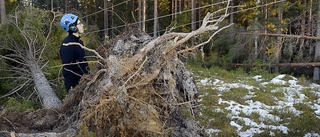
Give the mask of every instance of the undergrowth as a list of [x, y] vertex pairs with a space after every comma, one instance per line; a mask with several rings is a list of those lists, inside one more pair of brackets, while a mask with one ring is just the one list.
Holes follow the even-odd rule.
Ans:
[[9, 109], [16, 110], [23, 112], [24, 111], [32, 109], [30, 110], [32, 110], [40, 106], [38, 106], [38, 105], [34, 103], [30, 100], [24, 99], [19, 100], [15, 98], [11, 97], [9, 97], [8, 101], [6, 101], [4, 105], [5, 109]]

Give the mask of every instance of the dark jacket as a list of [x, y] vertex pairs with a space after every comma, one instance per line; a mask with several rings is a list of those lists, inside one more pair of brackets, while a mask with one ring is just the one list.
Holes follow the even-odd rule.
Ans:
[[[83, 45], [83, 41], [78, 37], [75, 36], [70, 33], [63, 41], [60, 47], [60, 56], [62, 63], [63, 64], [64, 64], [62, 73], [65, 79], [65, 86], [68, 92], [71, 87], [75, 87], [78, 84], [81, 77], [77, 75], [81, 75], [81, 76], [86, 73], [88, 73], [88, 64], [86, 63], [80, 63], [78, 62], [84, 62], [86, 61], [85, 56], [85, 52], [83, 48], [78, 45], [65, 45], [63, 44], [74, 43], [79, 43]], [[71, 65], [65, 65], [71, 63], [79, 63], [79, 64]]]

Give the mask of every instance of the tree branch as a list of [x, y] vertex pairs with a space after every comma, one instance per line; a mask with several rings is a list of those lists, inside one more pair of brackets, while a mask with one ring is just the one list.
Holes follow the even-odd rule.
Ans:
[[97, 56], [99, 59], [104, 60], [104, 59], [99, 53], [92, 49], [90, 49], [86, 47], [79, 43], [73, 42], [69, 42], [71, 43], [63, 43], [64, 46], [75, 45], [77, 45], [88, 51], [92, 52], [97, 55]]

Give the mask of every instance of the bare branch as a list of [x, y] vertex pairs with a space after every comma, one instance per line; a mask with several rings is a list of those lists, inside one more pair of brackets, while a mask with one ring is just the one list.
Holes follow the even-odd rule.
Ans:
[[[229, 27], [234, 24], [232, 24], [228, 25], [218, 30], [218, 26], [214, 25], [206, 25], [208, 24], [210, 20], [209, 20], [210, 18], [213, 14], [208, 13], [203, 21], [203, 22], [202, 26], [198, 29], [192, 32], [188, 33], [174, 33], [177, 35], [183, 38], [175, 42], [171, 49], [163, 53], [166, 54], [177, 48], [179, 46], [184, 43], [190, 39], [194, 36], [201, 34], [207, 31], [217, 30], [217, 32], [216, 32], [212, 35], [208, 41], [209, 42], [215, 34], [216, 34], [222, 30]], [[228, 16], [221, 16], [221, 17], [218, 21], [222, 22], [221, 21]], [[201, 46], [202, 45], [198, 45], [197, 47]]]
[[195, 46], [191, 48], [186, 48], [188, 49], [182, 50], [177, 52], [178, 54], [193, 50], [194, 50], [199, 47], [204, 45], [211, 41], [214, 36], [219, 32], [233, 25], [234, 24], [230, 24], [228, 25], [223, 27], [217, 31], [212, 34], [209, 38], [210, 39], [206, 39], [208, 40]]
[[66, 46], [73, 45], [77, 45], [88, 51], [92, 52], [97, 55], [98, 58], [102, 60], [104, 60], [104, 59], [99, 53], [92, 49], [90, 49], [86, 47], [79, 43], [73, 42], [69, 42], [71, 43], [65, 43], [62, 45]]
[[26, 85], [31, 82], [32, 82], [32, 79], [30, 79], [26, 81], [13, 89], [6, 94], [0, 97], [0, 99], [11, 95], [17, 92], [21, 89]]
[[40, 59], [42, 58], [42, 54], [43, 54], [46, 47], [47, 47], [47, 43], [50, 36], [52, 32], [52, 27], [55, 20], [56, 16], [55, 12], [51, 11], [52, 15], [53, 13], [53, 18], [50, 22], [49, 29], [48, 28], [49, 31], [45, 39], [45, 42], [43, 47], [39, 55], [39, 57], [37, 63], [39, 64]]
[[17, 63], [23, 65], [27, 66], [28, 65], [24, 63], [12, 58], [1, 55], [0, 56], [1, 58], [9, 60]]

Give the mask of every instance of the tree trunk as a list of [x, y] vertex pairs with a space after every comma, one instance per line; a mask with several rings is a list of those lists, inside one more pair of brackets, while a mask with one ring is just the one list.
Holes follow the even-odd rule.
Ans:
[[[255, 52], [254, 51], [255, 56], [254, 60], [256, 60], [256, 58], [258, 55], [258, 35], [255, 35], [254, 38]], [[254, 25], [255, 33], [258, 33], [258, 19], [259, 18], [255, 17]], [[257, 16], [258, 12], [257, 10], [255, 14], [256, 14]]]
[[[304, 57], [303, 52], [304, 48], [305, 40], [303, 37], [301, 40], [300, 38], [300, 42], [298, 54], [298, 62], [302, 61], [303, 59], [303, 55]], [[306, 19], [306, 10], [303, 10], [303, 12], [301, 22], [301, 28], [300, 32], [301, 31], [300, 35], [303, 36], [305, 36], [305, 29], [306, 31], [305, 27], [306, 25], [305, 21], [306, 23], [305, 17]], [[305, 0], [303, 1], [303, 5], [307, 6], [306, 5], [308, 4], [306, 4], [306, 0]]]
[[153, 33], [154, 31], [153, 36], [155, 39], [157, 36], [157, 29], [158, 25], [157, 27], [158, 23], [158, 12], [157, 7], [158, 3], [157, 5], [157, 0], [154, 0], [154, 28]]
[[[196, 4], [195, 0], [191, 0], [191, 11], [192, 9], [191, 15], [192, 13], [191, 18], [191, 27], [192, 31], [196, 30], [196, 12], [195, 7], [196, 9]], [[194, 45], [194, 40], [195, 42], [194, 38], [194, 36], [191, 40], [192, 45]]]
[[174, 14], [175, 12], [174, 16], [174, 20], [177, 21], [177, 17], [178, 9], [178, 1], [177, 0], [173, 1], [175, 2], [174, 7]]
[[58, 108], [62, 105], [61, 101], [56, 95], [49, 83], [40, 67], [37, 63], [36, 59], [32, 57], [32, 55], [27, 51], [28, 62], [30, 71], [31, 71], [32, 77], [36, 87], [37, 92], [43, 104], [44, 108]]
[[313, 36], [312, 31], [312, 21], [313, 17], [312, 19], [313, 16], [312, 15], [313, 11], [312, 13], [313, 8], [312, 4], [313, 6], [313, 0], [310, 0], [309, 7], [308, 18], [308, 22], [307, 20], [308, 24], [307, 35], [309, 36]]
[[5, 23], [6, 19], [6, 15], [5, 4], [5, 0], [0, 0], [0, 8], [1, 16], [0, 14], [1, 18], [1, 22], [2, 24]]
[[68, 0], [65, 0], [65, 4], [64, 2], [65, 6], [64, 4], [65, 10], [66, 14], [68, 11]]
[[[262, 61], [264, 65], [267, 61], [267, 56], [266, 51], [267, 49], [266, 44], [262, 44], [263, 48], [262, 46]], [[264, 12], [264, 19], [267, 20], [268, 18], [268, 6], [267, 5], [263, 8]], [[264, 34], [265, 34], [269, 33], [267, 31], [267, 26], [265, 23]], [[264, 0], [264, 4], [268, 3], [267, 2], [267, 0]], [[266, 70], [266, 67], [262, 68], [265, 70]]]
[[[275, 62], [277, 65], [280, 61], [281, 55], [281, 39], [283, 39], [279, 36], [278, 38], [277, 36], [277, 49], [275, 55]], [[280, 6], [281, 8], [280, 4], [282, 3], [279, 3], [278, 12], [278, 24], [277, 33], [278, 35], [281, 34], [281, 24], [282, 16], [282, 12]], [[279, 71], [279, 67], [276, 66], [275, 68], [275, 72], [278, 73]]]
[[108, 1], [106, 0], [104, 0], [104, 36], [108, 36], [108, 10], [107, 12], [108, 5]]
[[146, 32], [146, 18], [147, 14], [146, 13], [146, 9], [147, 5], [146, 0], [143, 0], [143, 4], [142, 2], [143, 6], [143, 10], [141, 11], [143, 11], [142, 16], [142, 31]]
[[138, 0], [138, 19], [139, 29], [142, 30], [142, 0]]
[[[114, 6], [114, 0], [111, 0], [111, 12], [112, 10], [111, 15], [111, 26], [114, 26], [114, 9], [115, 11]], [[111, 37], [114, 37], [114, 29], [115, 28], [111, 27]]]
[[[316, 41], [315, 52], [315, 58], [314, 62], [316, 62], [320, 61], [320, 40], [318, 40]], [[318, 3], [318, 11], [317, 26], [317, 37], [320, 37], [320, 24], [319, 26], [320, 20], [320, 3]], [[314, 70], [313, 76], [313, 80], [319, 80], [319, 67], [315, 67]]]
[[171, 20], [174, 21], [176, 20], [174, 20], [175, 12], [174, 8], [175, 2], [174, 4], [175, 0], [172, 0], [170, 1], [171, 5]]

